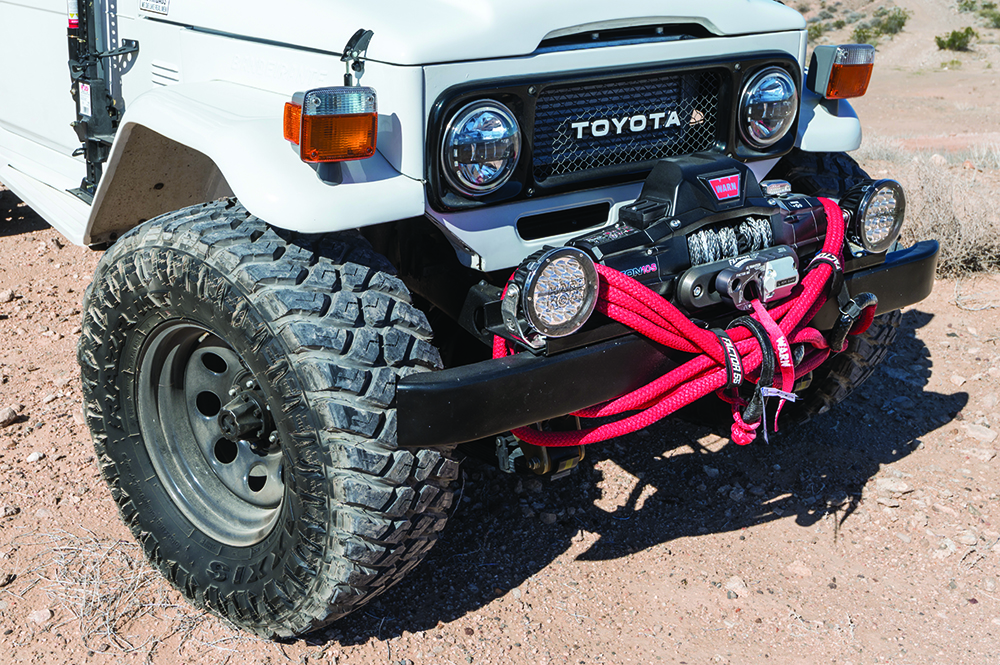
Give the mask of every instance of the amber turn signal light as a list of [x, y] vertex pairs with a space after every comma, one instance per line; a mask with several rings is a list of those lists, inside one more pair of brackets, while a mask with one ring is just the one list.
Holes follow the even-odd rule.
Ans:
[[317, 89], [295, 95], [290, 103], [286, 103], [284, 114], [284, 139], [300, 146], [300, 158], [307, 163], [334, 162], [364, 159], [374, 155], [377, 144], [377, 111], [375, 91], [371, 88], [359, 87], [336, 87]]
[[300, 143], [301, 118], [301, 106], [294, 104], [290, 102], [286, 102], [284, 108], [283, 130], [285, 139], [297, 145]]
[[873, 70], [875, 50], [873, 46], [864, 44], [853, 44], [833, 46], [817, 46], [813, 53], [807, 77], [807, 85], [813, 92], [829, 99], [845, 99], [863, 96], [867, 90]]
[[302, 121], [300, 152], [302, 160], [308, 162], [326, 162], [356, 160], [370, 157], [375, 153], [377, 134], [377, 113], [334, 116], [303, 116]]

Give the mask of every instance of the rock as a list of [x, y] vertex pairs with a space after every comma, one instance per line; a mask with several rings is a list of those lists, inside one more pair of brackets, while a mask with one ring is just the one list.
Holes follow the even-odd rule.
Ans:
[[754, 496], [759, 497], [763, 496], [766, 492], [764, 486], [752, 485], [747, 490]]
[[557, 519], [556, 513], [546, 512], [541, 512], [539, 516], [540, 521], [545, 524], [550, 525], [555, 523]]
[[937, 548], [932, 555], [935, 558], [945, 558], [957, 551], [957, 547], [952, 540], [946, 538], [941, 540]]
[[990, 393], [984, 397], [982, 403], [984, 410], [988, 411], [994, 409], [1000, 402], [1000, 398], [997, 393], [993, 392], [994, 393]]
[[975, 448], [973, 449], [966, 449], [960, 450], [960, 452], [983, 462], [990, 462], [996, 455], [996, 450]]
[[933, 165], [942, 167], [948, 165], [948, 160], [940, 154], [936, 153], [929, 158], [929, 162]]
[[529, 492], [533, 493], [538, 492], [542, 490], [543, 486], [542, 482], [536, 478], [530, 478], [524, 482], [524, 488]]
[[43, 404], [48, 404], [56, 400], [59, 397], [55, 394], [51, 393], [47, 395], [41, 400]]
[[706, 465], [702, 467], [706, 475], [710, 478], [717, 478], [720, 473], [718, 469]]
[[5, 427], [15, 422], [18, 417], [17, 411], [10, 407], [5, 407], [0, 410], [0, 427]]
[[960, 375], [955, 374], [951, 376], [951, 381], [956, 387], [960, 387], [967, 382], [966, 378]]
[[896, 533], [896, 536], [904, 543], [909, 544], [912, 540], [910, 536], [906, 534], [900, 533]]
[[978, 537], [974, 533], [966, 531], [958, 535], [955, 540], [960, 543], [969, 546], [975, 546], [978, 542]]
[[737, 502], [742, 502], [744, 498], [745, 494], [744, 489], [737, 487], [730, 492], [729, 497], [732, 501]]
[[41, 625], [49, 621], [54, 615], [52, 609], [45, 609], [37, 610], [29, 614], [29, 619], [35, 623]]
[[913, 488], [909, 486], [906, 482], [896, 478], [880, 478], [876, 480], [876, 489], [882, 493], [901, 494], [912, 492]]
[[0, 573], [0, 588], [6, 587], [12, 583], [17, 579], [17, 575], [12, 573]]
[[883, 497], [877, 497], [876, 501], [878, 504], [892, 508], [896, 508], [900, 506], [900, 502], [896, 499]]
[[522, 596], [522, 591], [518, 588], [514, 588], [511, 593], [514, 599], [520, 599]]
[[788, 572], [792, 573], [792, 574], [803, 578], [811, 576], [812, 572], [805, 564], [798, 560], [796, 560], [787, 567]]
[[934, 511], [952, 516], [957, 518], [957, 512], [953, 509], [949, 507], [939, 503], [935, 503], [932, 507]]
[[0, 303], [8, 303], [14, 301], [15, 297], [13, 290], [9, 289], [4, 290], [0, 291]]
[[726, 590], [735, 594], [738, 596], [744, 595], [748, 592], [748, 588], [745, 582], [739, 576], [731, 576], [724, 586]]
[[993, 431], [989, 428], [982, 425], [971, 423], [966, 423], [965, 426], [967, 433], [972, 437], [982, 442], [987, 444], [991, 443], [997, 439], [997, 433]]
[[966, 170], [976, 170], [976, 168], [974, 164], [971, 160], [965, 160], [962, 165], [962, 168]]
[[3, 518], [11, 517], [15, 516], [21, 512], [20, 508], [16, 506], [9, 505], [3, 507]]
[[45, 453], [36, 451], [28, 455], [26, 459], [27, 463], [35, 463], [45, 458]]

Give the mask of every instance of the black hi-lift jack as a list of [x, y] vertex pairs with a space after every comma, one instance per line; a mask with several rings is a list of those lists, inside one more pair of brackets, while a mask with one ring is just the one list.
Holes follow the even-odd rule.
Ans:
[[72, 82], [71, 93], [77, 105], [77, 120], [71, 124], [83, 145], [73, 155], [84, 155], [86, 162], [86, 175], [78, 189], [70, 190], [72, 194], [88, 203], [92, 202], [113, 142], [124, 108], [115, 101], [110, 89], [110, 60], [139, 52], [138, 41], [124, 39], [120, 48], [105, 52], [101, 51], [101, 0], [80, 0], [78, 27], [68, 27], [69, 65]]

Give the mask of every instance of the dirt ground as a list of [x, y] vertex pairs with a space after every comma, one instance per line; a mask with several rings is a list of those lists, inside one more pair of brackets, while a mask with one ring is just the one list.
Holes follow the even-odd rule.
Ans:
[[[576, 474], [557, 482], [507, 476], [469, 459], [463, 465], [463, 490], [443, 540], [409, 579], [355, 615], [305, 639], [281, 643], [258, 640], [192, 608], [148, 567], [123, 524], [99, 475], [83, 419], [75, 347], [80, 327], [80, 302], [99, 255], [67, 243], [9, 192], [0, 187], [0, 408], [14, 407], [18, 419], [0, 430], [0, 663], [387, 663], [408, 665], [484, 663], [996, 663], [1000, 623], [1000, 469], [997, 436], [1000, 420], [1000, 277], [939, 281], [931, 297], [906, 311], [893, 353], [870, 381], [843, 406], [767, 443], [738, 447], [727, 441], [725, 424], [716, 431], [672, 419], [605, 445], [593, 446]], [[1000, 138], [995, 112], [998, 31], [977, 27], [982, 39], [969, 54], [937, 52], [932, 36], [976, 22], [973, 15], [931, 0], [899, 2], [914, 13], [902, 34], [882, 41], [871, 93], [856, 104], [870, 141], [892, 144], [894, 151], [863, 149], [863, 162], [873, 173], [905, 171], [938, 153], [937, 168], [953, 178], [996, 192], [1000, 173], [985, 162], [965, 164]], [[827, 7], [870, 13], [876, 4], [846, 1]], [[848, 39], [850, 26], [824, 36], [827, 41]]]

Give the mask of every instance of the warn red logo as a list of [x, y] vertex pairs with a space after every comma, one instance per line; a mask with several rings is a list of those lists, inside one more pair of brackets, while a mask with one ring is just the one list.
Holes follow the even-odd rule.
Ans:
[[718, 200], [720, 201], [738, 197], [740, 193], [740, 173], [713, 179], [708, 181]]

